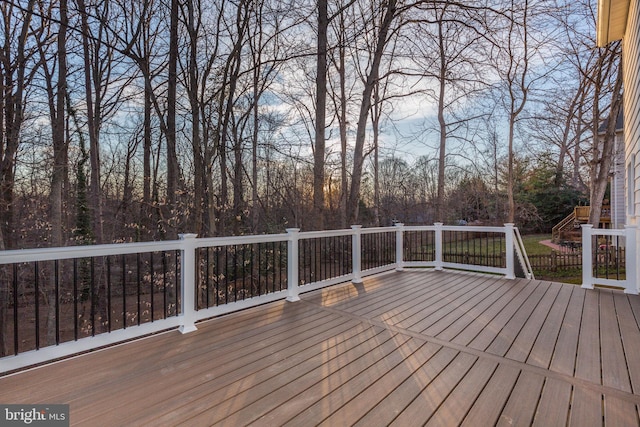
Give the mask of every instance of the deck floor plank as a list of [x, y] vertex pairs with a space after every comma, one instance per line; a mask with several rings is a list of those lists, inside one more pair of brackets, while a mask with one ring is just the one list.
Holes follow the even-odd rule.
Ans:
[[387, 321], [393, 314], [402, 313], [409, 308], [418, 304], [422, 301], [427, 300], [435, 294], [442, 292], [442, 284], [438, 285], [438, 282], [425, 285], [418, 282], [407, 283], [406, 292], [399, 291], [392, 289], [388, 289], [388, 292], [371, 304], [360, 304], [352, 306], [342, 306], [337, 308], [347, 311], [355, 315], [364, 316], [368, 318], [379, 318]]
[[355, 426], [364, 427], [375, 425], [389, 425], [416, 397], [420, 395], [425, 388], [446, 368], [459, 353], [452, 349], [444, 347], [439, 351], [425, 364], [417, 370], [414, 375], [407, 379], [395, 389], [389, 392], [389, 394], [354, 424]]
[[599, 293], [587, 292], [585, 298], [579, 337], [575, 371], [576, 377], [597, 383], [601, 383], [601, 363], [600, 322]]
[[442, 300], [436, 305], [432, 306], [427, 315], [423, 313], [415, 316], [419, 320], [411, 325], [408, 329], [429, 335], [425, 331], [441, 320], [449, 315], [455, 316], [459, 316], [464, 312], [462, 306], [488, 288], [484, 285], [490, 278], [486, 278], [483, 280], [475, 281], [467, 283], [465, 287], [456, 293], [448, 296]]
[[504, 408], [496, 425], [504, 427], [509, 426], [527, 426], [531, 425], [533, 419], [537, 408], [540, 396], [544, 383], [545, 378], [539, 375], [524, 371], [520, 375]]
[[[242, 320], [247, 318], [245, 313], [239, 312], [239, 323], [245, 328], [239, 330], [232, 317], [225, 318], [223, 322], [216, 322], [215, 339], [201, 340], [202, 335], [209, 335], [207, 322], [200, 324], [200, 330], [180, 337], [184, 339], [183, 345], [177, 347], [169, 345], [180, 335], [175, 331], [150, 337], [144, 340], [138, 340], [126, 345], [119, 346], [118, 356], [122, 363], [113, 363], [112, 351], [103, 351], [93, 352], [75, 359], [73, 363], [64, 362], [51, 365], [46, 380], [39, 379], [37, 370], [26, 371], [21, 376], [25, 385], [33, 378], [41, 383], [37, 391], [26, 387], [17, 387], [5, 395], [0, 388], [0, 399], [20, 399], [24, 396], [38, 398], [37, 392], [41, 390], [46, 393], [49, 388], [59, 393], [74, 389], [82, 389], [86, 384], [82, 381], [97, 382], [104, 384], [127, 376], [144, 374], [148, 369], [163, 364], [168, 360], [172, 364], [180, 363], [182, 358], [190, 358], [203, 353], [209, 353], [217, 348], [223, 348], [228, 344], [246, 346], [249, 338], [258, 334], [255, 327], [247, 327], [255, 322], [258, 327], [280, 328], [274, 333], [291, 328], [291, 322], [308, 322], [309, 327], [313, 328], [316, 321], [328, 318], [327, 314], [319, 310], [305, 310], [301, 307], [288, 307], [278, 304], [278, 310], [268, 310], [263, 318], [257, 310], [248, 316], [248, 322]], [[78, 377], [74, 384], [66, 381], [70, 376]], [[90, 372], [91, 376], [85, 375], [77, 376], [78, 372]], [[229, 330], [226, 326], [233, 326]]]
[[[476, 348], [483, 347], [482, 349], [486, 348], [511, 317], [512, 315], [531, 294], [539, 286], [539, 282], [530, 282], [525, 285], [523, 281], [519, 281], [515, 288], [511, 288], [493, 304], [477, 317], [459, 333], [451, 339], [452, 342]], [[477, 340], [483, 344], [474, 346], [471, 343]]]
[[406, 300], [402, 304], [395, 307], [384, 305], [380, 306], [377, 310], [355, 311], [352, 313], [366, 316], [370, 318], [378, 318], [384, 322], [406, 328], [416, 322], [411, 320], [412, 316], [416, 315], [421, 316], [426, 311], [431, 312], [433, 306], [457, 291], [464, 289], [466, 282], [462, 276], [455, 280], [446, 284], [446, 286], [433, 287], [427, 292], [416, 292], [413, 296], [409, 295]]
[[628, 296], [619, 292], [615, 292], [614, 297], [615, 308], [619, 319], [620, 332], [632, 388], [635, 393], [640, 392], [640, 356], [640, 332], [630, 304]]
[[[251, 351], [258, 351], [263, 345], [268, 347], [269, 341], [262, 342], [271, 337], [277, 337], [287, 330], [315, 330], [318, 321], [327, 323], [331, 317], [321, 312], [311, 312], [309, 317], [301, 317], [301, 311], [296, 307], [286, 307], [293, 310], [291, 315], [280, 316], [280, 320], [267, 323], [262, 326], [262, 334], [255, 328], [247, 328], [242, 333], [229, 335], [222, 329], [221, 333], [216, 332], [214, 339], [206, 341], [197, 338], [208, 333], [205, 326], [188, 337], [189, 343], [178, 350], [167, 346], [152, 345], [155, 337], [149, 339], [150, 343], [140, 343], [155, 350], [155, 354], [149, 355], [145, 354], [131, 359], [130, 354], [118, 355], [117, 359], [104, 362], [105, 354], [97, 353], [81, 358], [74, 364], [76, 381], [70, 384], [66, 380], [59, 383], [50, 383], [48, 388], [43, 385], [37, 390], [31, 390], [31, 399], [38, 399], [41, 392], [45, 396], [50, 395], [51, 390], [55, 391], [55, 397], [74, 402], [76, 398], [87, 399], [95, 392], [106, 390], [111, 386], [119, 388], [124, 380], [138, 383], [140, 378], [150, 375], [158, 375], [160, 379], [169, 372], [178, 371], [187, 371], [193, 366], [215, 357], [220, 353], [228, 353], [235, 349], [239, 354], [246, 353], [252, 337], [260, 337], [260, 341], [254, 343]], [[101, 372], [97, 376], [93, 369], [102, 365], [111, 366], [110, 372]], [[86, 380], [86, 385], [101, 384], [100, 391], [89, 391], [84, 390]], [[299, 325], [292, 328], [291, 321]], [[78, 372], [91, 374], [78, 376]], [[233, 321], [231, 316], [226, 321]], [[233, 335], [240, 339], [232, 339]], [[334, 314], [334, 319], [340, 321]], [[15, 394], [14, 399], [20, 398]]]
[[587, 290], [570, 285], [520, 279], [506, 280], [495, 276], [472, 273], [409, 270], [365, 278], [363, 284], [341, 284], [301, 295], [302, 303], [275, 302], [201, 322], [194, 333], [167, 332], [0, 378], [0, 403], [70, 403], [72, 425], [285, 425], [442, 425], [640, 425], [639, 409], [640, 399], [640, 297], [608, 289]]
[[595, 391], [586, 389], [583, 387], [576, 387], [573, 392], [570, 415], [568, 425], [572, 427], [581, 427], [602, 424], [602, 394]]
[[[280, 406], [285, 406], [299, 395], [318, 383], [323, 392], [319, 395], [314, 393], [312, 399], [321, 399], [325, 397], [326, 386], [333, 384], [343, 384], [378, 362], [385, 363], [384, 359], [395, 352], [398, 347], [410, 339], [405, 336], [399, 336], [384, 330], [377, 339], [367, 341], [368, 345], [362, 343], [350, 351], [337, 355], [327, 361], [322, 360], [310, 369], [294, 369], [284, 372], [267, 383], [263, 383], [231, 397], [217, 405], [212, 410], [208, 410], [188, 419], [189, 424], [198, 425], [221, 422], [227, 425], [247, 425], [261, 416]], [[285, 415], [283, 419], [289, 419], [297, 414], [293, 413]], [[326, 360], [330, 355], [324, 355]]]
[[[403, 361], [379, 379], [374, 379], [368, 384], [368, 388], [357, 394], [337, 410], [332, 412], [330, 416], [324, 419], [319, 425], [331, 426], [340, 425], [353, 425], [372, 409], [378, 406], [382, 400], [386, 399], [391, 391], [395, 390], [404, 382], [415, 377], [418, 371], [424, 367], [443, 348], [434, 344], [426, 343], [414, 353], [405, 357]], [[294, 425], [297, 421], [305, 422], [304, 418], [297, 417], [292, 420]], [[321, 402], [317, 402], [315, 405], [321, 404]]]
[[502, 356], [507, 352], [522, 327], [532, 312], [548, 290], [545, 286], [538, 284], [529, 296], [519, 304], [514, 302], [501, 311], [499, 315], [468, 345], [471, 347], [483, 351]]
[[497, 363], [491, 360], [480, 358], [441, 405], [428, 421], [425, 425], [434, 427], [446, 425], [454, 425], [464, 418], [473, 404], [490, 379], [498, 365]]
[[473, 427], [478, 426], [478, 420], [482, 420], [485, 425], [494, 425], [496, 424], [521, 372], [519, 369], [509, 366], [503, 365], [499, 365], [487, 385], [482, 391], [466, 416], [463, 421], [462, 426]]
[[604, 397], [604, 423], [605, 427], [621, 427], [639, 425], [640, 421], [638, 418], [638, 411], [636, 406], [634, 403], [606, 395]]
[[[527, 360], [528, 364], [544, 368], [548, 368], [551, 362], [552, 356], [558, 342], [558, 338], [561, 330], [562, 322], [565, 316], [572, 292], [572, 287], [565, 286], [561, 286], [559, 293], [538, 335]], [[566, 345], [563, 341], [562, 345]]]
[[[353, 377], [340, 384], [336, 383], [331, 384], [324, 381], [298, 395], [285, 405], [280, 406], [268, 414], [269, 419], [265, 426], [272, 426], [280, 420], [287, 419], [280, 415], [284, 412], [295, 412], [295, 404], [302, 403], [300, 412], [288, 421], [285, 425], [293, 426], [300, 425], [318, 425], [322, 423], [329, 425], [351, 425], [362, 416], [358, 411], [338, 411], [358, 396], [367, 396], [367, 402], [376, 402], [382, 399], [388, 391], [389, 383], [382, 387], [373, 385], [386, 378], [398, 382], [404, 375], [409, 376], [414, 372], [404, 363], [417, 360], [423, 362], [437, 352], [438, 347], [431, 345], [424, 349], [428, 344], [411, 339], [386, 357]], [[321, 400], [317, 400], [318, 392], [324, 396]], [[305, 400], [314, 402], [310, 407]]]
[[604, 290], [600, 292], [600, 330], [602, 354], [602, 377], [603, 385], [625, 391], [631, 391], [631, 387], [629, 375], [622, 342], [620, 329], [618, 323], [618, 318], [614, 304], [612, 291]]
[[426, 283], [418, 277], [414, 275], [406, 275], [398, 274], [397, 288], [384, 286], [383, 276], [379, 278], [374, 278], [366, 280], [359, 284], [353, 284], [336, 289], [332, 288], [321, 289], [320, 298], [314, 296], [307, 298], [308, 301], [322, 306], [354, 311], [362, 307], [370, 307], [390, 299], [398, 299], [416, 292], [417, 288], [431, 289], [439, 287], [441, 282], [437, 280], [430, 281]]
[[457, 282], [449, 284], [445, 287], [440, 288], [439, 292], [430, 295], [429, 298], [415, 298], [412, 306], [403, 307], [401, 312], [393, 314], [386, 312], [380, 317], [384, 321], [397, 326], [415, 331], [420, 331], [430, 324], [430, 323], [421, 328], [421, 323], [427, 321], [431, 317], [436, 317], [436, 320], [443, 316], [442, 312], [453, 308], [456, 303], [460, 298], [465, 296], [470, 292], [477, 292], [477, 287], [472, 286], [479, 279], [461, 280]]
[[477, 358], [469, 354], [464, 353], [460, 353], [423, 391], [414, 398], [411, 402], [389, 425], [396, 426], [423, 425], [447, 398], [451, 392], [465, 376], [475, 363]]
[[558, 339], [559, 344], [555, 347], [550, 366], [550, 370], [563, 374], [573, 376], [575, 371], [576, 357], [579, 339], [579, 335], [581, 328], [582, 314], [586, 292], [583, 288], [572, 287], [572, 293], [562, 323]]
[[492, 278], [488, 278], [489, 282], [483, 283], [483, 286], [479, 287], [480, 291], [462, 304], [461, 304], [454, 310], [449, 310], [449, 312], [438, 320], [419, 332], [423, 334], [431, 336], [437, 336], [442, 339], [445, 339], [440, 334], [449, 331], [453, 334], [455, 333], [453, 325], [459, 323], [458, 328], [462, 327], [464, 321], [471, 322], [476, 318], [476, 313], [482, 312], [484, 304], [489, 304], [495, 300], [497, 293], [504, 289], [499, 282]]
[[543, 297], [531, 313], [529, 317], [523, 322], [522, 326], [505, 355], [505, 357], [515, 360], [524, 362], [529, 357], [531, 350], [556, 299], [561, 286], [560, 285], [554, 286], [552, 283]]
[[[251, 352], [229, 350], [221, 354], [212, 354], [206, 358], [218, 361], [215, 366], [209, 366], [206, 360], [193, 361], [187, 366], [182, 366], [169, 372], [158, 372], [158, 390], [150, 395], [145, 387], [146, 383], [130, 379], [119, 382], [113, 389], [100, 387], [100, 394], [105, 395], [112, 394], [121, 398], [110, 398], [110, 406], [122, 408], [124, 413], [129, 413], [123, 409], [133, 405], [141, 405], [146, 409], [135, 416], [142, 417], [148, 412], [154, 416], [161, 410], [154, 402], [169, 400], [177, 394], [182, 395], [181, 404], [193, 399], [188, 396], [198, 396], [202, 393], [210, 393], [240, 381], [259, 381], [263, 378], [259, 374], [266, 374], [265, 368], [277, 362], [279, 370], [318, 354], [318, 347], [338, 336], [337, 340], [333, 340], [337, 345], [363, 332], [373, 335], [374, 331], [367, 331], [355, 321], [342, 322], [338, 320], [320, 325], [316, 330], [298, 333], [294, 329], [288, 334], [281, 334], [278, 341], [261, 351], [257, 349]], [[100, 402], [91, 395], [86, 395], [77, 403], [93, 416], [98, 415], [99, 411], [91, 402]]]
[[554, 426], [563, 426], [567, 424], [570, 408], [572, 389], [571, 384], [551, 378], [547, 378], [545, 382], [539, 404], [535, 414], [533, 426], [547, 427]]
[[464, 344], [468, 343], [482, 329], [484, 325], [488, 324], [503, 307], [520, 292], [524, 291], [525, 287], [523, 281], [517, 281], [513, 284], [506, 285], [500, 280], [494, 278], [494, 284], [499, 285], [499, 292], [492, 293], [462, 316], [457, 319], [444, 330], [437, 335], [438, 339]]

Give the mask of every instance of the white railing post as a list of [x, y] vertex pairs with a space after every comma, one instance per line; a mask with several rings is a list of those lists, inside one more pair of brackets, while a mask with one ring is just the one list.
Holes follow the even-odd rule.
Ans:
[[352, 239], [352, 283], [362, 283], [361, 270], [362, 272], [361, 261], [361, 231], [362, 225], [352, 225], [351, 228], [353, 230]]
[[593, 289], [593, 267], [592, 244], [593, 224], [582, 224], [582, 270], [582, 288], [589, 289]]
[[195, 305], [196, 297], [196, 247], [195, 245], [197, 234], [179, 234], [179, 239], [184, 242], [181, 252], [181, 307], [182, 311], [181, 318], [180, 332], [184, 334], [197, 330], [195, 323], [197, 317], [197, 313]]
[[626, 282], [625, 293], [634, 294], [638, 294], [640, 290], [638, 286], [637, 277], [637, 249], [638, 229], [636, 225], [625, 225], [625, 270]]
[[298, 254], [299, 248], [299, 228], [289, 228], [285, 230], [288, 232], [287, 250], [287, 270], [288, 274], [287, 285], [287, 296], [286, 300], [290, 302], [300, 301], [299, 294], [299, 258]]
[[397, 228], [396, 233], [396, 271], [404, 271], [404, 261], [403, 257], [404, 247], [404, 223], [396, 223], [394, 224]]
[[443, 270], [443, 232], [442, 228], [444, 223], [438, 222], [434, 223], [435, 229], [434, 228], [435, 238], [435, 270], [439, 270], [439, 271]]
[[506, 274], [505, 278], [510, 279], [515, 279], [515, 259], [514, 254], [515, 250], [514, 243], [514, 223], [504, 223], [505, 231], [505, 239], [506, 261]]

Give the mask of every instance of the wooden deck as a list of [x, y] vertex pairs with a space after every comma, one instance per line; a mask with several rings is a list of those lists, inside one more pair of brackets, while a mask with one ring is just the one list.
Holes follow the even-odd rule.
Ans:
[[640, 298], [609, 290], [585, 290], [572, 285], [522, 280], [506, 280], [492, 276], [449, 272], [407, 271], [366, 279], [363, 285], [344, 284], [302, 295], [300, 303], [277, 302], [201, 323], [197, 332], [185, 335], [172, 331], [0, 379], [0, 403], [69, 403], [72, 425], [255, 425], [397, 426], [510, 425], [639, 426], [640, 384]]

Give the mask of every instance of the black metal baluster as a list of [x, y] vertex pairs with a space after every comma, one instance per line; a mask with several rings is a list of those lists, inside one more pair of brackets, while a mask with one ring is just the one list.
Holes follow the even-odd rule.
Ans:
[[167, 302], [167, 292], [168, 288], [167, 283], [167, 262], [166, 251], [162, 251], [162, 264], [163, 286], [163, 311], [165, 319], [169, 317], [169, 312]]
[[224, 269], [224, 283], [223, 281], [225, 292], [225, 300], [224, 302], [225, 304], [229, 302], [228, 287], [228, 282], [229, 278], [227, 273], [228, 265], [228, 246], [224, 246], [224, 265], [223, 263]]
[[136, 253], [136, 275], [137, 307], [137, 325], [141, 325], [141, 266], [140, 253]]
[[246, 283], [246, 274], [247, 270], [246, 265], [246, 255], [247, 245], [242, 245], [242, 262], [241, 266], [242, 278], [242, 299], [244, 300], [246, 297], [247, 292]]
[[39, 311], [39, 262], [35, 261], [34, 269], [35, 271], [34, 289], [35, 305], [35, 343], [36, 349], [39, 349], [40, 336], [39, 325], [40, 318]]
[[301, 280], [305, 282], [306, 283], [307, 282], [305, 262], [307, 254], [306, 255], [307, 247], [307, 241], [305, 240], [300, 240], [299, 243], [299, 247], [301, 246], [302, 250], [300, 250], [298, 255], [299, 259], [299, 267], [302, 272], [304, 272], [304, 274], [299, 274], [299, 280]]
[[55, 284], [55, 335], [56, 345], [60, 344], [60, 292], [59, 285], [60, 287], [59, 276], [59, 260], [54, 260], [54, 272], [55, 276], [54, 280]]
[[123, 254], [121, 257], [122, 279], [122, 309], [123, 329], [127, 328], [127, 314], [126, 293], [126, 277], [127, 273], [126, 268], [126, 258], [125, 260], [126, 255]]
[[182, 310], [182, 299], [181, 301], [182, 284], [180, 278], [180, 266], [182, 263], [182, 259], [180, 250], [175, 250], [174, 255], [174, 266], [175, 271], [174, 278], [175, 300], [176, 316], [179, 316]]
[[19, 352], [19, 337], [18, 314], [18, 265], [14, 263], [12, 268], [13, 272], [12, 283], [13, 281], [13, 309], [14, 343], [14, 355], [17, 355]]
[[95, 337], [95, 304], [96, 300], [95, 283], [95, 266], [94, 257], [90, 257], [90, 273], [91, 271], [90, 280], [90, 305], [91, 335]]
[[107, 277], [107, 292], [108, 298], [107, 302], [108, 308], [107, 318], [108, 332], [112, 332], [112, 289], [111, 266], [111, 257], [107, 255], [106, 259]]
[[206, 254], [206, 280], [205, 284], [206, 294], [206, 308], [210, 307], [210, 296], [211, 288], [210, 290], [211, 270], [211, 260], [212, 256], [211, 251], [214, 249], [211, 247], [205, 248]]
[[155, 299], [154, 290], [154, 261], [153, 252], [149, 252], [150, 266], [150, 294], [151, 298], [150, 307], [151, 314], [150, 318], [152, 323], [154, 320], [155, 315], [154, 308], [155, 310], [154, 297]]
[[77, 341], [78, 339], [78, 320], [79, 322], [78, 315], [78, 262], [77, 258], [73, 258], [73, 295], [74, 317], [74, 340]]
[[214, 273], [215, 293], [215, 303], [217, 307], [220, 304], [219, 299], [220, 294], [219, 293], [220, 261], [219, 263], [220, 247], [215, 247]]
[[234, 278], [233, 282], [234, 292], [234, 302], [237, 301], [238, 275], [238, 245], [234, 245], [233, 248], [233, 258], [232, 263], [233, 261]]
[[[262, 244], [258, 244], [257, 260], [258, 282], [258, 289], [259, 295], [261, 295], [262, 285], [262, 276], [263, 278], [262, 271], [263, 271], [261, 254], [264, 247], [265, 255], [266, 256], [267, 249], [267, 243]], [[267, 274], [268, 274], [267, 264], [265, 262], [264, 271], [264, 294], [268, 294], [268, 278]]]

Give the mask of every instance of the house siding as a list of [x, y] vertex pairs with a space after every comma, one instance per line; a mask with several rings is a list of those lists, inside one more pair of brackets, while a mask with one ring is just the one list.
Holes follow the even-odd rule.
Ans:
[[629, 207], [627, 220], [628, 224], [638, 224], [636, 216], [640, 211], [640, 157], [637, 153], [640, 149], [640, 96], [640, 37], [640, 8], [637, 0], [630, 2], [630, 6], [626, 31], [623, 41], [624, 104], [625, 113], [624, 118], [625, 140], [625, 163], [634, 170], [627, 170], [628, 177], [627, 182], [634, 182], [633, 191], [628, 191], [627, 195], [633, 199], [627, 201]]
[[615, 138], [615, 154], [612, 169], [612, 179], [610, 199], [611, 211], [611, 228], [623, 228], [626, 220], [625, 199], [625, 149], [623, 132], [618, 132]]

